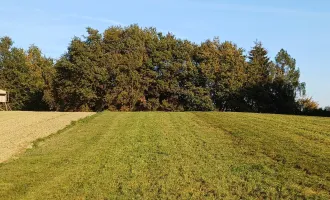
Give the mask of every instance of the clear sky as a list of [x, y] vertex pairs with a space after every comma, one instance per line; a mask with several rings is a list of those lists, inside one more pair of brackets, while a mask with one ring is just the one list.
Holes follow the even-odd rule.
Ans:
[[258, 0], [158, 0], [95, 0], [91, 1], [77, 0], [58, 0], [54, 1], [36, 0], [0, 0], [0, 36], [10, 36], [14, 41], [16, 46], [26, 48], [33, 43], [41, 48], [46, 56], [57, 58], [65, 52], [68, 45], [73, 36], [84, 36], [87, 25], [102, 32], [108, 27], [114, 25], [129, 25], [135, 23], [141, 26], [154, 27], [163, 32], [173, 32], [178, 38], [188, 39], [197, 43], [218, 35], [221, 41], [229, 40], [248, 51], [256, 40], [262, 41], [272, 59], [281, 48], [286, 49], [297, 61], [297, 65], [301, 71], [301, 80], [307, 83], [307, 93], [322, 106], [330, 105], [330, 0], [274, 0], [270, 1]]

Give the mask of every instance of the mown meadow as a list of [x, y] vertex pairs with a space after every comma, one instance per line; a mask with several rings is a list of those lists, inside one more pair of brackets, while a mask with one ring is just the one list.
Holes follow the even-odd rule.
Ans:
[[171, 113], [159, 112], [103, 112], [82, 120], [47, 138], [36, 141], [33, 148], [28, 150], [17, 159], [12, 159], [0, 165], [0, 199], [169, 199], [330, 199], [330, 118], [248, 113], [184, 112]]

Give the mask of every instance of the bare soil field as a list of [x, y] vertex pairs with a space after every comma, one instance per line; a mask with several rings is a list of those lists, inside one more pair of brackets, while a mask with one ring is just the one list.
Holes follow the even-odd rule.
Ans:
[[64, 128], [72, 122], [77, 120], [95, 114], [90, 112], [29, 112], [13, 111], [11, 112], [0, 112], [0, 163], [5, 161], [16, 154], [25, 149], [36, 139], [45, 137], [60, 130]]

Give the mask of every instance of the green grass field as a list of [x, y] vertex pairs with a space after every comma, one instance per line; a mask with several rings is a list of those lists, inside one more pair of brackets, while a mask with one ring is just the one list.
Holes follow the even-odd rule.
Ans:
[[50, 137], [35, 143], [35, 147], [22, 154], [19, 159], [0, 164], [0, 199], [195, 199], [330, 199], [330, 118], [273, 115], [263, 114], [200, 112], [172, 113], [154, 112], [132, 113], [120, 113], [104, 112], [83, 120]]

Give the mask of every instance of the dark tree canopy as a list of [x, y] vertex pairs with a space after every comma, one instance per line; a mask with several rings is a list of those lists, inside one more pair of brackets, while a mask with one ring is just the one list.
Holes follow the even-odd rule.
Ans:
[[11, 94], [11, 103], [13, 108], [19, 110], [95, 111], [109, 110], [134, 111], [208, 111], [216, 110], [225, 111], [280, 113], [297, 114], [304, 112], [311, 103], [305, 99], [298, 99], [305, 96], [305, 83], [300, 82], [300, 72], [296, 65], [296, 60], [289, 55], [287, 51], [280, 49], [273, 62], [261, 42], [256, 42], [248, 53], [230, 41], [222, 42], [217, 38], [203, 42], [199, 45], [189, 41], [176, 38], [172, 33], [165, 34], [157, 32], [155, 28], [140, 28], [137, 24], [126, 27], [113, 26], [107, 29], [102, 33], [92, 28], [87, 28], [87, 35], [81, 38], [74, 37], [68, 47], [67, 52], [54, 63], [52, 59], [46, 58], [36, 46], [32, 46], [26, 51], [22, 49], [13, 47], [13, 41], [8, 37], [2, 37], [0, 43], [0, 88], [8, 90]]
[[51, 92], [52, 88], [52, 80], [55, 72], [52, 59], [44, 57], [39, 49], [32, 45], [26, 52], [22, 49], [13, 47], [13, 41], [8, 37], [3, 37], [0, 41], [0, 88], [4, 89], [10, 93], [11, 107], [16, 110], [49, 110], [52, 103], [52, 96]]

